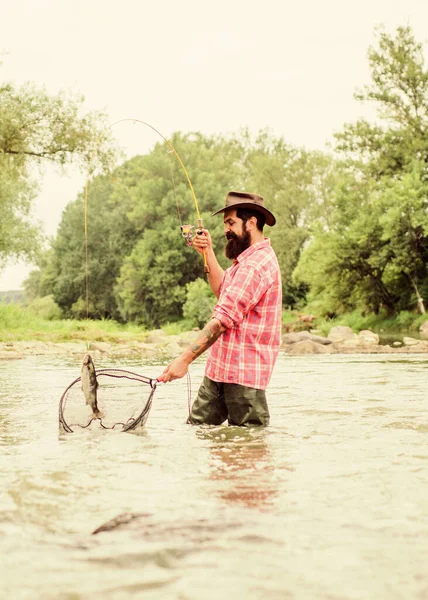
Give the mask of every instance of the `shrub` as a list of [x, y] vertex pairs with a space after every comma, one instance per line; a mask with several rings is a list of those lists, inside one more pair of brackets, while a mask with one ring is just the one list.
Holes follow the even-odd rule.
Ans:
[[186, 287], [186, 300], [183, 306], [183, 315], [185, 319], [192, 323], [192, 325], [200, 328], [203, 327], [212, 316], [213, 309], [216, 303], [216, 299], [209, 286], [203, 279], [199, 278], [194, 281], [187, 284]]
[[62, 318], [61, 310], [54, 300], [52, 295], [48, 295], [40, 298], [36, 298], [29, 303], [26, 309], [33, 314], [41, 318], [48, 320], [57, 320]]

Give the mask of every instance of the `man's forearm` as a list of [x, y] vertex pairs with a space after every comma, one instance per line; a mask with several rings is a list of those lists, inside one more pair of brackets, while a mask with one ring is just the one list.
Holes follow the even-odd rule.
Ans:
[[189, 364], [204, 352], [211, 346], [213, 345], [226, 329], [217, 318], [213, 318], [203, 329], [193, 344], [183, 353], [183, 357], [189, 362]]

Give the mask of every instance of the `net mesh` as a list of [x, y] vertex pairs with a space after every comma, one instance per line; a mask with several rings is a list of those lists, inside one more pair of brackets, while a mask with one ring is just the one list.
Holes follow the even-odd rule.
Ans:
[[81, 377], [79, 377], [70, 384], [64, 392], [59, 403], [59, 426], [61, 431], [71, 433], [80, 428], [99, 426], [105, 429], [116, 429], [122, 431], [131, 431], [143, 427], [148, 417], [156, 388], [157, 380], [149, 378], [127, 370], [110, 368], [96, 370], [96, 377], [98, 382], [97, 397], [98, 406], [104, 416], [100, 419], [93, 418], [92, 410], [86, 403], [81, 384]]

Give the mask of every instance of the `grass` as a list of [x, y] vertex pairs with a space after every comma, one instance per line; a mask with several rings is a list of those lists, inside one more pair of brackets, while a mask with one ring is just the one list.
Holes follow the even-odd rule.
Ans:
[[[49, 320], [36, 315], [31, 311], [17, 304], [5, 304], [0, 302], [0, 342], [31, 340], [57, 342], [84, 341], [118, 343], [124, 343], [132, 341], [144, 341], [148, 332], [138, 325], [132, 324], [120, 324], [111, 320], [75, 320], [69, 319]], [[404, 311], [393, 317], [389, 317], [384, 314], [377, 315], [371, 314], [364, 316], [357, 311], [332, 319], [316, 318], [310, 327], [319, 331], [326, 336], [332, 327], [340, 325], [348, 326], [355, 332], [367, 329], [380, 333], [410, 333], [418, 331], [421, 324], [428, 319], [428, 315], [419, 315]], [[192, 329], [192, 323], [186, 319], [176, 322], [167, 324], [161, 328], [169, 335], [177, 335]], [[298, 318], [305, 312], [284, 311], [281, 316], [283, 325], [295, 323], [299, 329], [309, 327]]]
[[325, 319], [317, 318], [313, 327], [320, 331], [326, 336], [333, 326], [348, 326], [355, 332], [368, 329], [378, 333], [413, 333], [418, 332], [420, 326], [424, 321], [428, 320], [428, 314], [424, 315], [416, 314], [407, 311], [403, 311], [392, 317], [385, 314], [374, 315], [376, 314], [363, 315], [357, 311], [337, 317], [333, 319]]
[[132, 324], [123, 325], [111, 320], [69, 320], [65, 319], [57, 320], [48, 320], [34, 315], [31, 311], [27, 310], [16, 304], [0, 304], [0, 342], [31, 340], [58, 342], [81, 341], [98, 341], [124, 343], [130, 340], [143, 341], [148, 333], [139, 326]]

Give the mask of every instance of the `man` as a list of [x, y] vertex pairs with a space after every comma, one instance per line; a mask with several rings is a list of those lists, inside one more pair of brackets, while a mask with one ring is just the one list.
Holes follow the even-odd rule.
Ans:
[[192, 346], [187, 349], [167, 367], [158, 380], [165, 383], [184, 376], [191, 362], [211, 347], [206, 366], [205, 375], [192, 408], [189, 422], [193, 424], [208, 424], [219, 425], [227, 419], [230, 425], [269, 425], [269, 415], [265, 391], [270, 379], [280, 345], [282, 304], [281, 277], [278, 262], [269, 240], [263, 236], [263, 225], [273, 226], [276, 221], [274, 216], [264, 205], [264, 198], [256, 194], [232, 191], [227, 194], [226, 206], [213, 214], [224, 213], [224, 229], [227, 240], [226, 256], [234, 261], [232, 265], [224, 272], [215, 256], [209, 233], [205, 230], [194, 238], [193, 245], [199, 253], [205, 252], [210, 272], [208, 276], [210, 285], [218, 300], [211, 320], [204, 328]]

